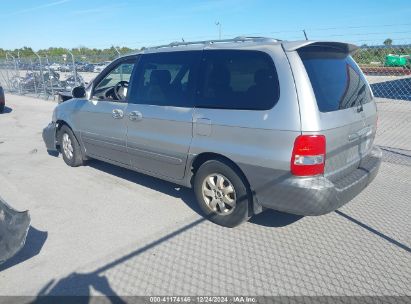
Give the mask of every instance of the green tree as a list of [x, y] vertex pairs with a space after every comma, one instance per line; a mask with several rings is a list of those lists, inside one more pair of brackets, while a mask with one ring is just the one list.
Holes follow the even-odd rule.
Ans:
[[26, 57], [33, 56], [34, 53], [32, 48], [30, 47], [24, 46], [23, 48], [15, 49], [13, 52], [14, 55], [19, 55], [21, 57]]
[[[76, 61], [100, 62], [105, 61], [112, 60], [118, 57], [116, 49], [123, 55], [127, 54], [134, 51], [134, 50], [128, 47], [123, 46], [119, 46], [102, 49], [92, 48], [88, 48], [84, 46], [80, 46], [75, 48], [67, 49], [59, 47], [50, 47], [46, 49], [41, 49], [36, 52], [40, 56], [44, 57], [48, 56], [49, 62], [63, 62], [63, 55], [67, 55], [69, 60], [72, 58], [69, 55], [69, 50], [74, 56]], [[24, 46], [24, 47], [18, 49], [10, 50], [0, 48], [0, 60], [4, 60], [7, 53], [12, 55], [17, 58], [18, 54], [22, 58], [36, 58], [34, 51], [31, 47]]]
[[393, 42], [394, 41], [390, 38], [388, 38], [384, 40], [383, 44], [387, 46], [391, 46]]

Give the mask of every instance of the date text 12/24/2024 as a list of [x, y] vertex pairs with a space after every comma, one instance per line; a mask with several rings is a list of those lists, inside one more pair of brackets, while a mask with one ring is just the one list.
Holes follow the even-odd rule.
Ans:
[[150, 303], [256, 303], [257, 301], [256, 297], [242, 296], [230, 296], [232, 297], [224, 296], [158, 296], [149, 298]]

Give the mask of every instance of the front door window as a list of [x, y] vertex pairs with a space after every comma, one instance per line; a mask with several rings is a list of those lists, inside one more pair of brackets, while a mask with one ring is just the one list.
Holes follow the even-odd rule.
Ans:
[[129, 83], [134, 66], [135, 58], [121, 63], [115, 67], [115, 68], [108, 72], [106, 76], [101, 79], [96, 85], [94, 89], [92, 98], [100, 100], [119, 101], [124, 101], [126, 100]]

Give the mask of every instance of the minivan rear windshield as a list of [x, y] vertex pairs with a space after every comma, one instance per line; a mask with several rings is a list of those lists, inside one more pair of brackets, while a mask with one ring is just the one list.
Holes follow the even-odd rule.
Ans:
[[359, 69], [350, 55], [334, 47], [320, 46], [310, 46], [302, 48], [298, 51], [308, 75], [314, 92], [320, 112], [328, 112], [340, 110], [361, 105], [371, 101], [372, 96], [363, 74]]

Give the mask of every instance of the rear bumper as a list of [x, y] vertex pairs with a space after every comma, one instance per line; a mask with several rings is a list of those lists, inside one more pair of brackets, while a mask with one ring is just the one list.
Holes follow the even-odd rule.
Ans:
[[325, 177], [303, 178], [293, 177], [285, 178], [278, 182], [274, 183], [262, 192], [255, 193], [259, 203], [264, 207], [290, 213], [301, 215], [320, 215], [328, 213], [339, 208], [351, 200], [357, 195], [374, 179], [378, 172], [381, 161], [382, 153], [379, 148], [374, 147], [370, 154], [362, 160], [360, 166], [354, 171], [338, 180], [333, 182]]
[[42, 137], [48, 151], [57, 151], [56, 144], [56, 125], [54, 122], [50, 122], [48, 126], [43, 129]]

